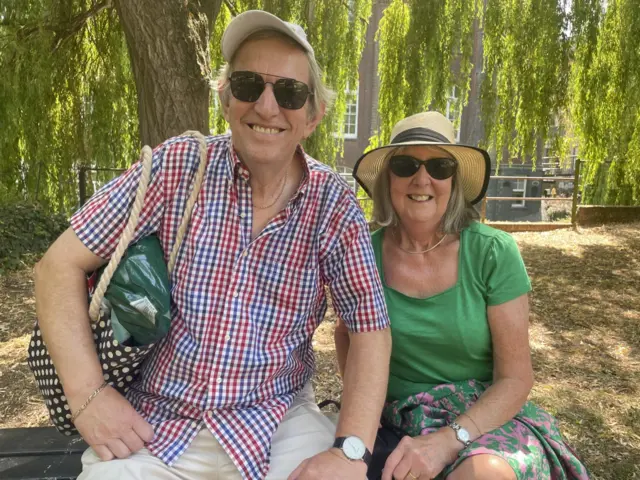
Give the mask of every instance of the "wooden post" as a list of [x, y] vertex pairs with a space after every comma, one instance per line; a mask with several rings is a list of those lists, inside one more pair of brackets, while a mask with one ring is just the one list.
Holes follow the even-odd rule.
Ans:
[[86, 167], [80, 166], [78, 170], [79, 194], [80, 207], [82, 207], [86, 200]]
[[481, 208], [481, 223], [486, 223], [486, 211], [487, 201], [487, 197], [485, 196], [482, 201]]
[[571, 222], [573, 229], [576, 229], [577, 223], [577, 218], [578, 196], [579, 189], [580, 169], [580, 159], [576, 158], [575, 162], [574, 175], [574, 182], [573, 180], [574, 187], [573, 192], [572, 205]]

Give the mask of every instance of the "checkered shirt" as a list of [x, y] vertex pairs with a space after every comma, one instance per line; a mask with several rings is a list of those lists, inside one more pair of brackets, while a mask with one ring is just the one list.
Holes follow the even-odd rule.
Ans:
[[[143, 364], [141, 375], [126, 396], [134, 406], [155, 428], [155, 437], [146, 448], [166, 463], [172, 466], [205, 424], [234, 462], [245, 479], [264, 478], [268, 470], [271, 438], [297, 393], [312, 376], [315, 364], [311, 337], [326, 313], [325, 285], [329, 287], [335, 311], [352, 332], [368, 332], [388, 327], [388, 319], [366, 222], [352, 191], [334, 171], [298, 150], [304, 161], [304, 179], [285, 208], [252, 240], [252, 199], [248, 173], [233, 149], [230, 135], [207, 137], [208, 163], [203, 184], [171, 278], [172, 304], [171, 331], [154, 348]], [[198, 141], [189, 137], [175, 137], [154, 149], [152, 175], [134, 240], [156, 233], [168, 259], [199, 162]], [[112, 255], [127, 220], [141, 173], [140, 162], [105, 186], [70, 220], [76, 235], [92, 252], [106, 259]]]

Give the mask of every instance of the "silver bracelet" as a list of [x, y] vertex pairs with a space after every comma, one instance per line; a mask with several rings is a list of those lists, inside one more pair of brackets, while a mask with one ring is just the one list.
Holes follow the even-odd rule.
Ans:
[[108, 386], [108, 384], [105, 380], [102, 385], [95, 390], [87, 399], [81, 407], [74, 413], [72, 415], [70, 419], [71, 423], [74, 423], [77, 418], [86, 408], [90, 403], [102, 390]]

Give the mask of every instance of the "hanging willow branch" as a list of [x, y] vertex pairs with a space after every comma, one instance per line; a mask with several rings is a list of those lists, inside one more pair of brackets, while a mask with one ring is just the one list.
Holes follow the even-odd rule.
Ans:
[[[380, 116], [379, 129], [369, 143], [387, 142], [392, 125], [404, 116], [429, 108], [444, 110], [452, 87], [458, 87], [458, 108], [463, 106], [468, 96], [472, 67], [474, 28], [480, 28], [484, 52], [481, 81], [481, 114], [485, 137], [483, 145], [497, 153], [496, 160], [533, 157], [545, 142], [562, 152], [571, 141], [578, 144], [580, 158], [584, 160], [583, 201], [599, 203], [640, 204], [640, 11], [635, 0], [597, 0], [572, 0], [571, 11], [565, 11], [565, 0], [390, 0], [378, 29], [380, 94], [376, 108]], [[78, 205], [74, 169], [81, 164], [108, 167], [128, 166], [138, 150], [138, 97], [132, 74], [129, 53], [118, 17], [114, 14], [99, 14], [112, 8], [112, 0], [41, 0], [24, 9], [24, 0], [4, 0], [0, 28], [0, 168], [0, 198], [14, 196], [33, 199], [37, 190], [39, 200], [56, 210], [69, 211]], [[358, 85], [358, 68], [373, 2], [367, 0], [225, 0], [212, 27], [210, 43], [212, 69], [221, 66], [220, 38], [231, 17], [248, 9], [262, 8], [303, 26], [323, 68], [325, 80], [338, 94], [335, 106], [304, 145], [309, 153], [331, 165], [341, 152], [347, 85]], [[214, 101], [210, 109], [210, 123], [214, 132], [224, 132], [227, 127]], [[162, 11], [162, 2], [175, 0], [158, 0], [158, 11]], [[558, 120], [559, 128], [549, 128]]]
[[480, 2], [463, 0], [393, 0], [385, 10], [376, 38], [380, 45], [379, 64], [380, 90], [378, 104], [380, 127], [378, 133], [370, 139], [370, 148], [389, 140], [392, 126], [401, 118], [429, 108], [444, 111], [453, 85], [464, 93], [458, 100], [460, 107], [465, 100], [470, 82], [474, 22], [481, 13]]
[[235, 17], [236, 16], [238, 15], [238, 12], [236, 8], [232, 2], [230, 1], [232, 0], [224, 0], [224, 3], [231, 13], [231, 15]]
[[[127, 167], [137, 158], [139, 135], [138, 101], [150, 101], [158, 98], [149, 88], [145, 89], [146, 95], [138, 96], [131, 68], [130, 53], [122, 30], [121, 11], [111, 15], [97, 14], [110, 6], [110, 2], [92, 3], [88, 0], [41, 0], [28, 9], [22, 8], [23, 0], [2, 0], [7, 13], [0, 27], [0, 38], [7, 48], [0, 51], [0, 118], [4, 119], [0, 133], [0, 200], [8, 196], [33, 199], [37, 190], [38, 200], [55, 210], [69, 212], [77, 207], [76, 169], [80, 164], [101, 167]], [[333, 165], [343, 146], [341, 135], [346, 107], [346, 86], [358, 84], [358, 66], [363, 48], [367, 24], [362, 21], [371, 15], [371, 0], [298, 0], [224, 0], [213, 25], [209, 44], [213, 72], [221, 65], [220, 40], [225, 27], [233, 16], [248, 9], [264, 9], [303, 26], [316, 52], [316, 57], [324, 69], [324, 79], [339, 94], [335, 105], [316, 131], [304, 144], [306, 151], [322, 161]], [[215, 103], [211, 104], [209, 120], [213, 132], [223, 132], [228, 128]], [[29, 35], [28, 49], [15, 36], [15, 25], [37, 27]], [[188, 15], [197, 6], [215, 12], [218, 1], [196, 2], [190, 0], [183, 10]], [[157, 0], [154, 12], [169, 11], [162, 5], [175, 7], [175, 0]], [[91, 178], [97, 185], [109, 179], [100, 173]], [[51, 55], [52, 36], [59, 48]], [[57, 18], [70, 20], [54, 24]], [[192, 128], [185, 124], [180, 131]], [[173, 119], [172, 112], [163, 112]], [[191, 36], [197, 42], [201, 37]]]
[[104, 10], [113, 8], [113, 0], [104, 0], [93, 5], [87, 10], [79, 14], [60, 24], [53, 24], [47, 23], [29, 26], [25, 25], [17, 25], [13, 22], [9, 21], [0, 22], [0, 26], [16, 28], [16, 35], [18, 40], [22, 41], [37, 33], [44, 31], [52, 32], [55, 35], [52, 43], [52, 51], [56, 51], [63, 42], [79, 32], [82, 28], [86, 26], [87, 22]]
[[580, 0], [574, 7], [573, 15], [579, 28], [576, 40], [576, 51], [572, 74], [572, 114], [580, 144], [582, 158], [586, 160], [582, 179], [583, 200], [590, 203], [605, 204], [640, 205], [640, 13], [635, 0], [612, 0], [608, 2], [606, 12], [596, 0]]
[[566, 24], [565, 13], [557, 0], [548, 0], [513, 2], [506, 0], [487, 0], [484, 25], [484, 79], [482, 85], [482, 118], [485, 131], [485, 146], [497, 152], [496, 159], [498, 163], [504, 159], [531, 157], [535, 167], [537, 141], [544, 142], [558, 133], [549, 129], [567, 106], [567, 94], [569, 67], [569, 40], [565, 34]]

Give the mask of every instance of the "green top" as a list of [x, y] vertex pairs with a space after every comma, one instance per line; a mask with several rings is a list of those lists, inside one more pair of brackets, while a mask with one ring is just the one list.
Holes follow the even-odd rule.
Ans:
[[424, 299], [409, 297], [389, 287], [386, 283], [382, 265], [382, 243], [384, 228], [371, 234], [377, 265], [382, 282], [392, 330], [392, 349], [387, 399], [391, 401], [401, 399], [413, 394], [427, 391], [437, 385], [471, 379], [487, 382], [492, 380], [493, 364], [491, 336], [487, 318], [487, 306], [502, 304], [530, 291], [531, 285], [521, 255], [515, 242], [509, 234], [478, 222], [474, 223], [460, 233], [458, 280], [454, 286], [440, 293]]

